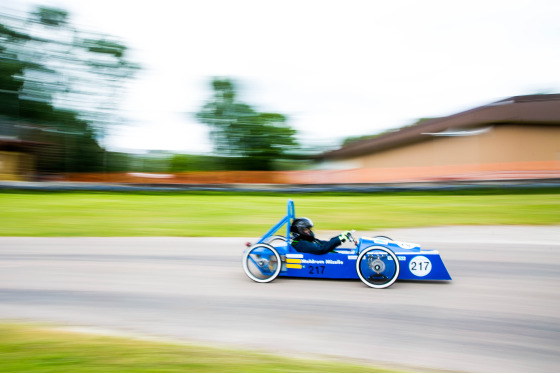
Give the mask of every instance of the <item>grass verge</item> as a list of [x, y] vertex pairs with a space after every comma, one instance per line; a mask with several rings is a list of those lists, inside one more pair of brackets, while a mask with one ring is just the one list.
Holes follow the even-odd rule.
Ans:
[[69, 373], [94, 372], [113, 373], [136, 372], [154, 372], [158, 373], [169, 372], [203, 372], [226, 373], [253, 372], [389, 372], [382, 369], [337, 361], [316, 361], [295, 359], [243, 351], [219, 349], [189, 345], [159, 343], [143, 340], [120, 338], [60, 331], [33, 325], [0, 323], [0, 372]]
[[179, 193], [122, 193], [66, 192], [62, 193], [44, 192], [25, 193], [0, 192], [0, 236], [240, 236], [257, 237], [263, 234], [286, 214], [286, 200], [294, 200], [297, 216], [312, 217], [317, 230], [373, 230], [389, 228], [453, 225], [560, 225], [560, 192], [496, 194], [467, 193], [357, 194], [317, 194]]

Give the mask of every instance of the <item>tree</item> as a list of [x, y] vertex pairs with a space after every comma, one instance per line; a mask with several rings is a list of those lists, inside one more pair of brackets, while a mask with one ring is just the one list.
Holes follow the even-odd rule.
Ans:
[[248, 105], [238, 101], [236, 97], [236, 89], [234, 83], [229, 79], [214, 78], [211, 83], [214, 92], [211, 100], [200, 109], [196, 116], [199, 121], [209, 126], [211, 139], [213, 140], [216, 153], [229, 156], [231, 160], [230, 167], [248, 170], [274, 170], [274, 161], [287, 155], [287, 150], [292, 149], [297, 146], [295, 138], [296, 131], [286, 125], [287, 119], [284, 115], [276, 113], [262, 113], [258, 112]]
[[390, 129], [377, 133], [378, 134], [369, 135], [353, 136], [345, 138], [342, 142], [342, 147], [345, 147], [351, 144], [364, 140], [373, 139], [387, 134], [396, 132], [406, 128], [418, 125], [426, 121], [432, 120], [438, 117], [427, 117], [425, 118], [421, 118], [417, 119], [414, 123], [397, 128]]
[[69, 15], [65, 10], [45, 7], [38, 7], [26, 17], [0, 14], [0, 115], [10, 120], [18, 130], [19, 139], [36, 141], [47, 145], [37, 149], [39, 168], [45, 171], [87, 171], [101, 170], [104, 152], [99, 143], [110, 127], [117, 123], [118, 99], [128, 79], [132, 78], [138, 67], [127, 60], [127, 48], [121, 43], [103, 34], [79, 31], [70, 24]]

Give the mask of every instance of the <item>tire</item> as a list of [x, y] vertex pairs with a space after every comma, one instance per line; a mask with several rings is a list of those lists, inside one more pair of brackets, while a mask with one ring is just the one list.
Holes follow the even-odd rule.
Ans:
[[269, 245], [274, 246], [274, 243], [280, 242], [284, 242], [282, 244], [282, 246], [286, 245], [288, 241], [287, 240], [285, 236], [279, 235], [275, 235], [267, 238], [265, 241], [266, 244], [271, 244]]
[[278, 276], [282, 268], [281, 258], [277, 250], [272, 245], [261, 243], [253, 246], [246, 251], [243, 256], [243, 268], [247, 276], [254, 281], [260, 283], [265, 283], [270, 282]]
[[381, 235], [379, 236], [375, 236], [374, 239], [381, 238], [379, 239], [384, 239], [389, 241], [393, 241], [390, 237]]
[[397, 256], [390, 250], [382, 246], [370, 246], [360, 253], [356, 262], [356, 270], [359, 277], [367, 286], [378, 289], [386, 288], [392, 285], [397, 280], [400, 270], [400, 265]]

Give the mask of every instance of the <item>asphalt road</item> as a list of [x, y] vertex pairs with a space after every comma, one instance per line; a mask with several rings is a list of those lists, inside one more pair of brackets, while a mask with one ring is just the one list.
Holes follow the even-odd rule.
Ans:
[[344, 358], [414, 371], [533, 372], [560, 372], [560, 226], [550, 227], [447, 227], [424, 229], [400, 229], [362, 235], [385, 234], [399, 240], [421, 243], [424, 248], [438, 249], [453, 279], [447, 283], [398, 282], [388, 289], [371, 289], [357, 280], [317, 280], [280, 278], [269, 284], [256, 284], [243, 274], [241, 259], [245, 238], [0, 238], [0, 320], [48, 321], [67, 326], [170, 339], [315, 358]]

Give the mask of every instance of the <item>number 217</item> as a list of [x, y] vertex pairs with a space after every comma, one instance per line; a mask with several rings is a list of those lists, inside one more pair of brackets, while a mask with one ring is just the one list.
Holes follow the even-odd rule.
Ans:
[[428, 270], [428, 268], [430, 264], [430, 262], [411, 262], [411, 270], [415, 271], [416, 270], [423, 271]]
[[318, 274], [323, 274], [325, 269], [325, 266], [309, 266], [309, 274], [320, 275]]

